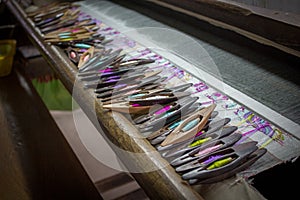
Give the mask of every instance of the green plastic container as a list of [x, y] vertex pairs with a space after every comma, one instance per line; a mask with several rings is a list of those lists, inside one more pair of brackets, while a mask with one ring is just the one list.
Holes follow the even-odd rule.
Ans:
[[16, 40], [10, 39], [6, 40], [0, 40], [0, 77], [6, 76], [10, 74], [12, 69], [14, 56], [16, 51]]

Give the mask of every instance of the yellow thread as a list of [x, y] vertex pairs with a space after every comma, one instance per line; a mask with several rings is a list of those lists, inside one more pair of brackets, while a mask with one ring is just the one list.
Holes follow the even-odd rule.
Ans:
[[221, 167], [229, 163], [234, 159], [230, 157], [224, 159], [217, 161], [216, 161], [207, 167], [208, 171], [209, 170]]
[[250, 121], [254, 115], [253, 113], [251, 114], [245, 119], [244, 119], [235, 125], [235, 126], [239, 126], [248, 121], [249, 120]]
[[200, 139], [190, 144], [189, 147], [194, 147], [202, 144], [212, 139], [211, 137], [207, 137], [209, 138]]

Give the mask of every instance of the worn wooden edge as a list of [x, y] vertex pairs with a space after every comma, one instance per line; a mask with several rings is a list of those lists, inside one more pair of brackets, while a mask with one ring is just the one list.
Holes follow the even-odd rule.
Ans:
[[173, 10], [209, 23], [217, 27], [218, 27], [235, 32], [250, 39], [262, 44], [273, 47], [289, 54], [300, 57], [300, 37], [299, 39], [300, 31], [299, 24], [296, 19], [300, 19], [300, 16], [296, 15], [292, 17], [284, 17], [284, 14], [280, 14], [281, 18], [266, 9], [255, 9], [250, 6], [243, 6], [240, 4], [236, 4], [226, 1], [216, 1], [200, 0], [196, 1], [184, 0], [148, 0], [148, 2]]
[[[148, 196], [153, 199], [203, 199], [199, 193], [195, 191], [192, 187], [185, 182], [182, 182], [181, 178], [167, 162], [160, 155], [154, 148], [145, 138], [141, 138], [139, 133], [135, 127], [121, 114], [116, 112], [106, 112], [96, 100], [92, 91], [83, 89], [83, 84], [75, 79], [77, 71], [75, 66], [58, 47], [50, 45], [44, 43], [42, 38], [38, 31], [34, 26], [30, 19], [27, 18], [25, 13], [21, 7], [13, 0], [5, 3], [27, 33], [32, 42], [38, 49], [62, 82], [66, 88], [72, 95], [75, 100], [80, 106], [98, 130], [104, 137], [120, 159], [127, 168], [136, 171], [136, 173], [131, 173]], [[155, 170], [143, 173], [144, 169], [158, 169]]]

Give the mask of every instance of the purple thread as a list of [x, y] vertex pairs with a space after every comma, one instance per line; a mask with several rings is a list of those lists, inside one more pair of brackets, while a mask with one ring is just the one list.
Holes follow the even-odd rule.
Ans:
[[169, 110], [170, 110], [171, 106], [169, 105], [166, 106], [159, 110], [154, 113], [154, 114], [159, 115]]
[[217, 155], [215, 156], [211, 156], [205, 161], [201, 163], [205, 164], [208, 164], [215, 161], [223, 156], [221, 155]]
[[110, 79], [104, 82], [107, 83], [118, 81], [120, 80], [118, 79]]
[[149, 57], [151, 59], [158, 60], [162, 59], [162, 56], [157, 55], [154, 55]]
[[133, 59], [137, 59], [150, 53], [152, 52], [149, 50], [147, 51], [140, 52], [142, 53], [138, 55], [131, 58], [133, 61]]
[[107, 72], [111, 72], [113, 70], [111, 68], [107, 68], [103, 70], [99, 70], [99, 72], [106, 73]]
[[104, 29], [101, 29], [101, 31], [106, 31], [113, 30], [112, 27], [108, 27]]
[[236, 142], [235, 146], [236, 145], [240, 144], [248, 138], [253, 134], [262, 129], [262, 128], [266, 128], [264, 127], [269, 126], [269, 124], [265, 124], [260, 126], [259, 126], [256, 128], [246, 132], [242, 134], [242, 138], [237, 142]]
[[111, 76], [106, 79], [109, 80], [116, 79], [117, 80], [121, 78], [122, 77], [115, 75], [117, 76]]
[[119, 84], [113, 87], [114, 88], [116, 89], [121, 88], [127, 86], [127, 84]]
[[201, 135], [206, 131], [202, 131], [198, 132], [195, 136], [196, 137]]
[[228, 100], [228, 97], [224, 95], [220, 94], [222, 93], [216, 92], [211, 95], [205, 95], [214, 102], [215, 101], [224, 100]]
[[177, 68], [175, 68], [174, 71], [175, 72], [164, 81], [168, 81], [173, 78], [177, 76], [180, 78], [180, 76], [181, 78], [184, 73], [184, 71]]
[[136, 45], [136, 42], [132, 40], [129, 40], [127, 43], [128, 46], [132, 48], [133, 47]]
[[200, 92], [207, 90], [209, 87], [205, 84], [201, 82], [194, 84], [195, 89], [196, 87], [196, 92], [194, 92], [194, 94]]
[[139, 107], [141, 105], [137, 104], [133, 104], [130, 106], [135, 107]]
[[215, 103], [218, 101], [226, 100], [230, 99], [226, 96], [221, 94], [221, 93], [216, 92], [211, 95], [206, 94], [206, 97], [210, 99], [211, 99], [211, 101], [203, 102], [200, 103], [203, 105]]
[[236, 111], [234, 111], [234, 114], [239, 115], [239, 113], [244, 111], [245, 108], [243, 107], [239, 107], [239, 109], [238, 107]]

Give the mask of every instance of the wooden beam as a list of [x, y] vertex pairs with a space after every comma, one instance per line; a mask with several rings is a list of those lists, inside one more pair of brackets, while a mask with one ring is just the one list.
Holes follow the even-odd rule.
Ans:
[[210, 0], [199, 0], [195, 1], [187, 0], [149, 0], [147, 1], [170, 9], [196, 18], [221, 28], [235, 32], [265, 45], [271, 46], [280, 50], [298, 57], [300, 57], [300, 22], [300, 16], [295, 14], [284, 14], [278, 11], [274, 12], [261, 8], [256, 8], [252, 6], [243, 5], [223, 0], [222, 1]]

